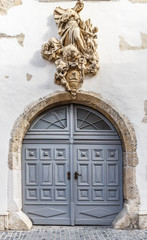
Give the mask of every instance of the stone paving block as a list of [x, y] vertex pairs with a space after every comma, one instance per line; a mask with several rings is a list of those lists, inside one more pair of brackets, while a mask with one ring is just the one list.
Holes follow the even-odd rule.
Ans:
[[59, 227], [39, 226], [35, 226], [29, 231], [0, 231], [0, 240], [147, 240], [147, 230], [118, 230], [108, 227], [91, 226], [64, 227]]

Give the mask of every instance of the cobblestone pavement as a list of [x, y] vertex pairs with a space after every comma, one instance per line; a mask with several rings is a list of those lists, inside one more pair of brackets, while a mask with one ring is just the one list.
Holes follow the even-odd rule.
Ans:
[[116, 230], [112, 228], [108, 227], [91, 226], [65, 227], [59, 227], [39, 226], [35, 226], [29, 231], [4, 231], [0, 232], [0, 239], [3, 240], [147, 240], [147, 230]]

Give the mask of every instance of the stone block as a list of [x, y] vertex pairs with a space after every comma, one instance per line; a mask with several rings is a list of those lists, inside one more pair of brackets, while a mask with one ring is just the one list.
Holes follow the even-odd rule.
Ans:
[[143, 230], [143, 229], [147, 229], [147, 213], [145, 214], [139, 214], [139, 228]]
[[0, 215], [0, 231], [5, 230], [8, 228], [8, 216], [6, 215]]
[[17, 212], [11, 212], [8, 216], [8, 229], [13, 230], [30, 230], [32, 227], [32, 223], [30, 219], [21, 211]]
[[129, 214], [130, 213], [128, 213], [126, 208], [124, 208], [117, 216], [113, 222], [113, 224], [112, 224], [115, 229], [126, 229], [130, 227], [131, 221]]
[[136, 172], [134, 167], [124, 167], [124, 180], [123, 184], [124, 192], [124, 199], [129, 200], [134, 199], [136, 196], [136, 178], [135, 174]]
[[138, 160], [137, 153], [132, 151], [130, 152], [124, 152], [123, 154], [124, 162], [124, 166], [136, 167], [138, 163]]

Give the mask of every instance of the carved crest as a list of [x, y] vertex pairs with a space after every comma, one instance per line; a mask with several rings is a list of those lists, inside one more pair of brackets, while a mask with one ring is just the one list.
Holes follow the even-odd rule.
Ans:
[[83, 9], [84, 5], [83, 0], [78, 0], [74, 7], [70, 9], [63, 9], [57, 6], [54, 12], [54, 18], [56, 23], [58, 27], [58, 33], [61, 37], [60, 40], [55, 38], [51, 38], [48, 42], [42, 45], [42, 50], [41, 52], [44, 59], [50, 60], [54, 60], [56, 67], [57, 71], [55, 74], [55, 82], [60, 85], [62, 85], [65, 89], [71, 93], [73, 97], [76, 97], [78, 90], [81, 86], [85, 77], [85, 75], [90, 74], [94, 75], [98, 72], [99, 68], [98, 61], [98, 55], [96, 51], [97, 45], [95, 40], [97, 37], [96, 33], [98, 32], [98, 28], [93, 26], [90, 19], [85, 21], [81, 20], [79, 13]]

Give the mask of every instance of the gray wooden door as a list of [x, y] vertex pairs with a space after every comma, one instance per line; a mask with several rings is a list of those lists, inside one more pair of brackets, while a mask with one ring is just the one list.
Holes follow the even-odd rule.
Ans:
[[51, 109], [40, 115], [31, 125], [23, 141], [22, 160], [23, 184], [23, 210], [32, 220], [34, 224], [59, 225], [110, 225], [122, 208], [123, 201], [122, 190], [122, 149], [120, 139], [115, 129], [109, 121], [101, 114], [94, 110], [84, 106], [71, 104], [71, 105], [62, 106]]

